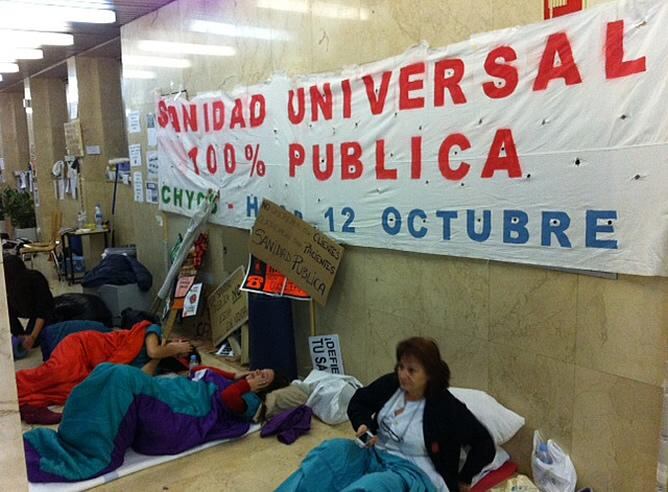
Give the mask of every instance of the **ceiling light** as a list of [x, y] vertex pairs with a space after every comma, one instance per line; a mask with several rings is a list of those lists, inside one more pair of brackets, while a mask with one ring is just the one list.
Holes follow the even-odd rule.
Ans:
[[191, 31], [235, 37], [260, 39], [267, 40], [287, 40], [291, 39], [291, 35], [287, 31], [250, 26], [246, 26], [234, 24], [200, 20], [192, 20], [189, 25]]
[[162, 57], [140, 56], [124, 56], [122, 60], [123, 65], [142, 66], [164, 67], [169, 68], [188, 68], [192, 65], [188, 59]]
[[22, 17], [27, 21], [33, 20], [40, 22], [46, 20], [56, 22], [107, 23], [114, 23], [116, 20], [116, 13], [112, 10], [108, 10], [57, 5], [43, 4], [34, 4], [24, 1], [0, 1], [0, 18], [7, 16], [18, 16]]
[[233, 56], [237, 53], [233, 47], [220, 45], [212, 45], [188, 43], [183, 43], [163, 41], [145, 40], [139, 40], [137, 45], [140, 50], [144, 51], [165, 53], [178, 54], [206, 55], [211, 56]]
[[41, 31], [64, 32], [69, 30], [68, 24], [57, 20], [49, 19], [41, 19], [27, 18], [13, 14], [7, 15], [3, 14], [0, 18], [0, 29], [23, 29], [31, 31]]
[[157, 75], [155, 72], [143, 70], [124, 69], [122, 74], [124, 79], [156, 79]]
[[257, 7], [262, 8], [283, 11], [300, 13], [304, 14], [310, 12], [315, 16], [332, 18], [362, 20], [367, 20], [369, 17], [368, 9], [352, 7], [336, 3], [317, 1], [310, 2], [309, 0], [258, 0]]
[[0, 46], [7, 47], [15, 47], [36, 48], [43, 45], [71, 46], [74, 42], [72, 34], [44, 32], [35, 32], [20, 30], [16, 30], [0, 29]]
[[15, 63], [0, 63], [0, 73], [16, 73], [20, 70], [19, 69], [18, 65]]
[[14, 59], [28, 59], [35, 60], [43, 58], [43, 51], [39, 49], [17, 48], [9, 47], [0, 47], [0, 57], [10, 57]]

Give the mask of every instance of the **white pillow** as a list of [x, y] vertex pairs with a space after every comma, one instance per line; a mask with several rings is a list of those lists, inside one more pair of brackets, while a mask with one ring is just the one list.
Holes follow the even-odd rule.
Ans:
[[525, 423], [525, 419], [502, 405], [490, 395], [483, 391], [471, 389], [459, 388], [449, 388], [450, 392], [459, 400], [464, 403], [482, 424], [487, 428], [496, 444], [501, 445], [511, 439]]

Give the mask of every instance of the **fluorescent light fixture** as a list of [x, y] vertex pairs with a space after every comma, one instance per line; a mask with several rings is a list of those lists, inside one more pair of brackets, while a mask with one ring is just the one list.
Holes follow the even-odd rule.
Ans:
[[116, 13], [112, 10], [89, 8], [83, 8], [72, 6], [55, 5], [40, 3], [42, 4], [35, 4], [25, 1], [0, 1], [0, 18], [9, 17], [20, 17], [28, 21], [34, 20], [37, 23], [46, 21], [66, 23], [70, 22], [93, 23], [114, 23], [116, 20]]
[[369, 17], [369, 11], [364, 8], [358, 8], [340, 4], [320, 1], [300, 0], [258, 0], [257, 7], [261, 8], [305, 14], [311, 12], [314, 16], [342, 19], [361, 20], [367, 20]]
[[122, 74], [124, 79], [146, 79], [144, 80], [152, 79], [156, 79], [157, 75], [155, 72], [143, 70], [128, 69], [124, 69]]
[[4, 48], [13, 47], [36, 48], [43, 45], [51, 45], [68, 46], [74, 43], [72, 34], [44, 32], [36, 32], [20, 30], [16, 30], [0, 29], [0, 45]]
[[70, 28], [66, 23], [51, 19], [37, 19], [27, 18], [11, 13], [13, 14], [7, 15], [3, 14], [0, 18], [0, 29], [23, 29], [31, 31], [41, 31], [64, 32], [68, 31]]
[[189, 25], [190, 31], [199, 32], [233, 37], [248, 38], [252, 38], [266, 40], [277, 40], [286, 41], [291, 39], [291, 35], [287, 31], [250, 26], [246, 26], [234, 24], [217, 22], [202, 20], [192, 20]]
[[19, 69], [18, 65], [15, 63], [1, 63], [0, 61], [0, 73], [16, 73], [20, 70]]
[[24, 59], [28, 59], [35, 60], [43, 58], [43, 51], [40, 49], [16, 48], [11, 47], [7, 48], [0, 47], [0, 58]]
[[123, 57], [122, 60], [123, 65], [138, 66], [164, 67], [169, 68], [188, 68], [192, 65], [188, 59], [162, 57], [142, 56], [132, 55]]
[[229, 46], [200, 44], [149, 40], [139, 40], [137, 44], [138, 49], [149, 52], [155, 52], [173, 54], [186, 54], [197, 55], [220, 56], [234, 56], [236, 52], [235, 48]]

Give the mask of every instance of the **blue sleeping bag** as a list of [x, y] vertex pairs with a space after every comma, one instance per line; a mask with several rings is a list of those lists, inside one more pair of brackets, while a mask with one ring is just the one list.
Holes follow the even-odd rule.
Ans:
[[43, 361], [47, 361], [58, 344], [68, 335], [84, 331], [97, 331], [103, 333], [111, 332], [112, 328], [106, 326], [102, 323], [95, 321], [75, 320], [52, 324], [44, 327], [40, 335], [40, 345], [43, 357]]

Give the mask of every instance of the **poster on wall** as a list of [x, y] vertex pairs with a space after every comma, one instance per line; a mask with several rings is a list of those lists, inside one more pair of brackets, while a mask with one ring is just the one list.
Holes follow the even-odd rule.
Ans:
[[73, 156], [80, 157], [84, 155], [84, 148], [80, 120], [77, 119], [63, 124], [64, 127], [66, 151], [68, 155]]
[[133, 111], [128, 114], [127, 119], [128, 129], [128, 133], [141, 133], [141, 127], [140, 112], [136, 111]]
[[142, 164], [142, 155], [141, 144], [130, 144], [129, 147], [129, 155], [130, 163], [131, 167], [140, 167]]
[[148, 179], [157, 179], [159, 171], [159, 160], [157, 151], [147, 151], [146, 156], [148, 176]]
[[146, 114], [147, 134], [147, 140], [148, 146], [153, 147], [157, 146], [157, 132], [155, 118], [155, 114], [153, 113]]
[[240, 288], [243, 291], [279, 297], [286, 297], [297, 300], [311, 300], [309, 294], [300, 288], [281, 273], [270, 265], [255, 257], [251, 254], [249, 257], [249, 266]]
[[145, 198], [147, 203], [154, 204], [159, 204], [158, 188], [158, 184], [155, 182], [146, 182], [145, 187], [146, 185], [146, 193]]
[[132, 177], [134, 192], [134, 202], [144, 202], [144, 194], [143, 181], [143, 177], [141, 172], [134, 172]]
[[222, 199], [210, 219], [215, 223], [246, 229], [252, 228], [264, 199], [269, 199], [341, 243], [357, 246], [487, 259], [545, 266], [644, 275], [668, 276], [668, 193], [664, 192], [668, 176], [668, 120], [664, 115], [668, 91], [665, 76], [668, 71], [668, 1], [650, 0], [639, 2], [612, 2], [536, 24], [480, 34], [462, 42], [436, 50], [423, 44], [391, 58], [330, 73], [293, 78], [277, 74], [267, 83], [217, 95], [210, 93], [192, 99], [163, 97], [156, 102], [161, 210], [191, 216], [209, 189], [220, 189]]

